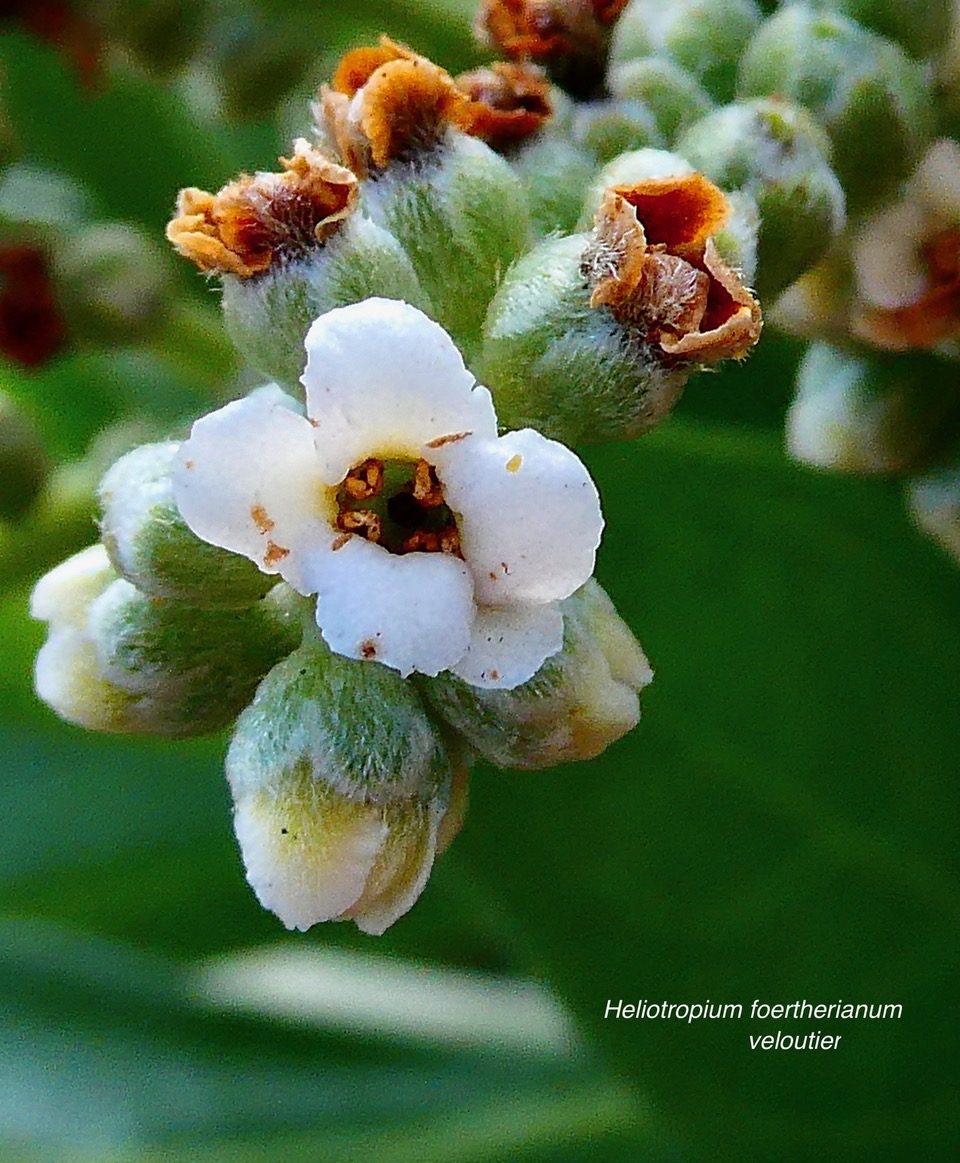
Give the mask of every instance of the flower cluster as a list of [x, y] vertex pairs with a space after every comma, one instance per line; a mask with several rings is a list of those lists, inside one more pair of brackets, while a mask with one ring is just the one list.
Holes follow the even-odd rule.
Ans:
[[[711, 153], [713, 102], [730, 98], [730, 63], [761, 23], [750, 0], [720, 0], [711, 20], [729, 33], [718, 68], [688, 53], [677, 25], [649, 20], [648, 5], [575, 0], [485, 2], [477, 27], [504, 59], [458, 77], [391, 39], [347, 53], [313, 103], [313, 135], [296, 140], [278, 171], [241, 175], [216, 192], [184, 188], [166, 234], [176, 251], [221, 283], [224, 323], [239, 352], [268, 383], [198, 420], [183, 438], [140, 447], [114, 463], [100, 486], [102, 542], [40, 580], [33, 611], [51, 627], [36, 670], [39, 694], [64, 717], [90, 728], [182, 736], [234, 725], [226, 765], [248, 877], [261, 902], [292, 928], [345, 917], [378, 934], [411, 907], [464, 816], [469, 768], [476, 757], [505, 769], [532, 770], [596, 756], [638, 722], [638, 693], [653, 677], [644, 654], [593, 575], [603, 525], [597, 489], [571, 444], [635, 438], [668, 417], [693, 373], [748, 354], [761, 335], [758, 253], [789, 283], [823, 253], [808, 238], [816, 223], [824, 247], [843, 220], [842, 194], [828, 164], [826, 137], [786, 100], [749, 108], [770, 147], [740, 156], [736, 126]], [[786, 249], [762, 232], [788, 197], [799, 203], [802, 221]]]

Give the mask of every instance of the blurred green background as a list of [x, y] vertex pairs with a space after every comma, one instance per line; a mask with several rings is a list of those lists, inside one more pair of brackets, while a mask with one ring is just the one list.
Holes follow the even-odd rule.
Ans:
[[[36, 0], [0, 6], [0, 255], [37, 254], [56, 297], [49, 351], [0, 361], [0, 387], [32, 424], [53, 469], [45, 490], [17, 520], [0, 522], [0, 737], [4, 762], [0, 794], [0, 1159], [16, 1161], [373, 1161], [953, 1159], [960, 1143], [957, 1097], [957, 778], [960, 747], [960, 573], [909, 525], [896, 484], [817, 477], [784, 459], [780, 431], [797, 350], [770, 333], [747, 365], [694, 380], [673, 420], [638, 443], [584, 451], [603, 493], [609, 528], [597, 570], [658, 670], [639, 729], [597, 761], [531, 776], [476, 770], [468, 822], [413, 911], [379, 940], [339, 925], [288, 936], [248, 891], [232, 836], [220, 738], [178, 745], [94, 736], [60, 722], [32, 696], [31, 665], [43, 631], [25, 615], [32, 580], [66, 554], [95, 539], [90, 490], [104, 464], [139, 440], [181, 432], [185, 419], [251, 384], [222, 335], [214, 290], [167, 254], [161, 233], [180, 185], [219, 186], [241, 169], [266, 168], [309, 123], [306, 101], [342, 50], [387, 31], [457, 71], [481, 59], [471, 40], [472, 0], [97, 2], [72, 6]], [[753, 1052], [748, 1034], [807, 1031], [811, 1023], [615, 1021], [602, 1016], [608, 1000], [890, 1002], [904, 1006], [900, 1021], [812, 1023], [844, 1038], [834, 1052]], [[0, 318], [17, 317], [4, 267]]]

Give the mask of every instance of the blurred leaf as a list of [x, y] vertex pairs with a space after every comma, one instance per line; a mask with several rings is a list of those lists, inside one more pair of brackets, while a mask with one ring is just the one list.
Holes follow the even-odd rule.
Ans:
[[[907, 528], [897, 491], [865, 482], [820, 478], [782, 463], [770, 440], [672, 425], [633, 446], [603, 450], [592, 456], [612, 532], [601, 554], [601, 578], [641, 638], [657, 672], [640, 730], [592, 765], [519, 778], [484, 772], [475, 777], [471, 822], [456, 852], [507, 897], [541, 948], [552, 980], [621, 1067], [644, 1086], [697, 1159], [809, 1159], [832, 1150], [842, 1159], [946, 1158], [957, 1143], [956, 1037], [947, 1010], [957, 999], [957, 691], [960, 687], [960, 575]], [[738, 1002], [845, 1001], [902, 1003], [902, 1021], [786, 1022], [603, 1020], [608, 1001]], [[746, 1035], [773, 1032], [820, 1030], [843, 1038], [835, 1051], [752, 1052]]]

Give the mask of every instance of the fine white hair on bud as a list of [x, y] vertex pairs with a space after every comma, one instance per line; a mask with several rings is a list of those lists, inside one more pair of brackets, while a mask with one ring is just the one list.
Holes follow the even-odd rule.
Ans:
[[490, 392], [477, 384], [444, 329], [406, 302], [372, 299], [328, 312], [315, 321], [306, 336], [306, 417], [256, 396], [235, 402], [199, 420], [178, 454], [173, 476], [174, 495], [185, 522], [201, 539], [250, 558], [264, 571], [279, 574], [302, 594], [317, 594], [317, 622], [328, 646], [346, 657], [379, 661], [403, 674], [452, 672], [475, 686], [508, 689], [528, 680], [563, 644], [563, 621], [558, 604], [591, 577], [603, 525], [597, 491], [585, 467], [570, 450], [530, 429], [499, 436]]

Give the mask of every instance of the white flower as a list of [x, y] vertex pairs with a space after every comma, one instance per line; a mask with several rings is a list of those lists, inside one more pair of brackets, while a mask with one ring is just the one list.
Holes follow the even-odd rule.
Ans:
[[476, 384], [452, 341], [440, 326], [406, 303], [372, 299], [328, 312], [313, 323], [306, 338], [306, 417], [265, 397], [247, 397], [199, 420], [181, 448], [174, 471], [174, 495], [187, 525], [203, 540], [249, 557], [267, 572], [276, 572], [303, 594], [318, 594], [317, 622], [329, 647], [347, 657], [378, 660], [402, 674], [450, 671], [478, 687], [511, 688], [529, 679], [562, 644], [563, 620], [558, 604], [591, 576], [603, 523], [596, 489], [581, 461], [570, 450], [530, 429], [499, 436], [490, 393]]
[[857, 297], [851, 312], [851, 329], [855, 335], [887, 350], [906, 350], [912, 348], [936, 349], [938, 345], [954, 339], [960, 331], [960, 317], [956, 305], [960, 276], [960, 146], [950, 139], [940, 139], [932, 144], [907, 185], [902, 199], [882, 209], [863, 224], [853, 241], [852, 261]]

